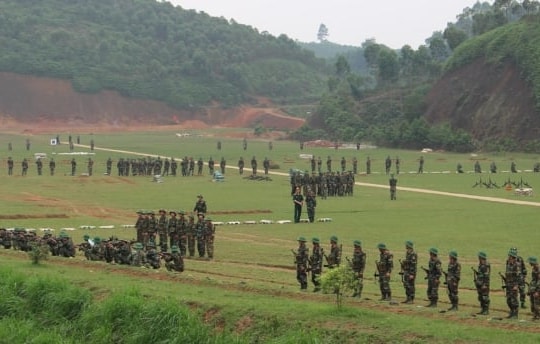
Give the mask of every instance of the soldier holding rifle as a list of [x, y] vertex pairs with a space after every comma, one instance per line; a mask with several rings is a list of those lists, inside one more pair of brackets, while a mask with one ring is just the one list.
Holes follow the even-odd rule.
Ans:
[[448, 295], [452, 306], [447, 310], [452, 311], [458, 311], [458, 288], [460, 279], [461, 271], [461, 265], [458, 261], [458, 253], [454, 250], [449, 252], [449, 261], [448, 265], [447, 272], [442, 271], [445, 276], [445, 283], [447, 286]]
[[401, 302], [403, 303], [410, 304], [414, 303], [415, 293], [415, 280], [417, 272], [417, 254], [414, 250], [414, 245], [412, 241], [405, 241], [406, 251], [406, 255], [403, 261], [400, 260], [401, 268], [400, 275], [402, 276], [402, 280], [406, 295], [406, 300]]
[[313, 250], [309, 260], [310, 268], [312, 276], [312, 281], [314, 285], [314, 292], [317, 292], [321, 290], [320, 285], [320, 277], [322, 273], [323, 261], [324, 252], [322, 247], [320, 247], [320, 239], [316, 237], [312, 238]]
[[381, 293], [381, 297], [380, 301], [391, 301], [390, 277], [393, 267], [393, 256], [384, 243], [379, 243], [377, 247], [380, 252], [380, 256], [379, 261], [376, 261], [377, 272], [375, 273], [375, 277], [378, 277], [379, 285]]
[[508, 254], [508, 259], [506, 263], [506, 268], [505, 275], [501, 275], [503, 282], [503, 287], [506, 291], [506, 298], [507, 304], [509, 308], [509, 315], [506, 317], [509, 319], [517, 319], [518, 317], [519, 302], [518, 301], [519, 288], [520, 276], [521, 276], [520, 265], [517, 259], [517, 251], [511, 249]]
[[423, 269], [426, 271], [427, 275], [428, 282], [427, 295], [430, 302], [426, 307], [437, 307], [438, 297], [438, 290], [440, 282], [440, 278], [442, 274], [441, 263], [438, 257], [438, 249], [433, 247], [429, 251], [430, 256], [429, 265], [428, 269]]
[[474, 275], [474, 280], [475, 286], [477, 290], [478, 298], [481, 307], [481, 311], [476, 314], [481, 315], [488, 315], [489, 313], [490, 300], [489, 296], [490, 286], [490, 265], [487, 260], [487, 254], [481, 251], [478, 254], [479, 265], [477, 270], [471, 267], [473, 271]]
[[533, 320], [537, 320], [540, 319], [540, 269], [538, 263], [537, 257], [529, 257], [528, 261], [531, 266], [531, 280], [529, 284], [529, 290], [528, 292], [530, 297], [531, 307], [531, 311], [533, 315]]
[[366, 261], [366, 254], [362, 251], [361, 242], [362, 241], [356, 240], [352, 243], [354, 244], [353, 259], [349, 263], [354, 273], [356, 281], [352, 297], [361, 297], [362, 292], [363, 288], [363, 275], [365, 267]]
[[306, 246], [306, 239], [301, 236], [297, 239], [299, 247], [297, 251], [291, 250], [295, 259], [297, 278], [297, 280], [300, 284], [300, 289], [303, 291], [307, 289], [307, 279], [309, 256], [309, 250]]

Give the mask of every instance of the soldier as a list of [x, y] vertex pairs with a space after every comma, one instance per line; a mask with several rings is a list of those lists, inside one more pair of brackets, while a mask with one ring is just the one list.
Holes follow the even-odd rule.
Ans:
[[518, 319], [518, 311], [519, 307], [518, 298], [521, 269], [520, 264], [517, 259], [517, 251], [510, 249], [506, 263], [506, 269], [504, 277], [504, 288], [506, 291], [506, 298], [507, 304], [509, 308], [509, 314], [506, 318], [513, 319]]
[[[193, 157], [189, 157], [188, 166], [188, 173], [187, 171], [188, 176], [193, 176], [194, 174], [195, 161], [194, 161]], [[202, 166], [201, 168], [201, 175], [202, 173]], [[202, 163], [202, 160], [201, 161]]]
[[24, 158], [21, 164], [22, 168], [22, 176], [26, 176], [27, 175], [28, 167], [28, 162], [26, 158]]
[[462, 164], [458, 162], [456, 169], [456, 171], [459, 175], [460, 174], [464, 173], [463, 169]]
[[165, 158], [163, 170], [163, 176], [167, 176], [169, 175], [169, 171], [171, 163], [170, 162], [168, 158]]
[[91, 151], [93, 151], [95, 146], [95, 144], [94, 139], [91, 139], [90, 143], [90, 147]]
[[147, 233], [147, 238], [146, 249], [148, 250], [149, 245], [152, 244], [155, 249], [156, 236], [157, 222], [154, 211], [149, 211], [148, 215], [147, 229], [146, 227]]
[[428, 281], [427, 296], [430, 302], [426, 307], [437, 307], [438, 297], [438, 290], [440, 282], [440, 278], [442, 274], [441, 262], [438, 257], [438, 248], [430, 248], [429, 252], [430, 258], [428, 268], [426, 272]]
[[355, 157], [354, 156], [352, 161], [353, 167], [353, 174], [355, 174], [356, 175], [358, 171], [358, 159]]
[[196, 225], [195, 226], [195, 236], [197, 243], [197, 250], [199, 257], [199, 258], [203, 258], [206, 254], [205, 229], [204, 213], [198, 213], [198, 221]]
[[268, 147], [270, 151], [273, 150], [273, 142], [271, 141], [268, 142]]
[[352, 262], [350, 260], [350, 264], [353, 271], [355, 280], [354, 287], [354, 292], [352, 297], [356, 297], [360, 298], [362, 293], [363, 287], [363, 274], [365, 269], [366, 261], [366, 254], [362, 251], [362, 247], [361, 241], [355, 239], [353, 243], [354, 247]]
[[341, 247], [338, 246], [338, 240], [337, 236], [334, 235], [330, 237], [330, 252], [328, 256], [325, 256], [327, 263], [328, 268], [331, 269], [338, 267], [339, 267], [341, 260]]
[[55, 171], [56, 164], [54, 158], [51, 158], [50, 162], [49, 163], [50, 175], [53, 176]]
[[213, 259], [214, 257], [214, 247], [215, 231], [215, 227], [212, 222], [212, 221], [208, 216], [205, 220], [204, 234], [206, 247], [207, 255], [208, 259]]
[[13, 175], [13, 172], [14, 162], [11, 156], [9, 157], [8, 158], [8, 162], [7, 160], [8, 168], [8, 174], [9, 176]]
[[211, 156], [208, 162], [209, 174], [212, 175], [213, 175], [214, 171], [214, 167], [215, 163], [212, 157]]
[[479, 161], [477, 160], [474, 165], [474, 172], [477, 173], [482, 173], [481, 171], [481, 167]]
[[255, 176], [257, 173], [257, 161], [255, 156], [253, 156], [251, 160], [252, 174], [253, 175]]
[[332, 164], [332, 160], [330, 156], [328, 156], [327, 159], [326, 164], [327, 168], [327, 172], [330, 173], [332, 172], [332, 168], [331, 166]]
[[264, 174], [267, 175], [268, 175], [269, 168], [270, 166], [270, 162], [268, 158], [266, 156], [263, 162]]
[[171, 248], [171, 252], [170, 254], [166, 253], [162, 253], [162, 255], [161, 255], [165, 262], [165, 266], [168, 272], [169, 271], [184, 272], [184, 263], [182, 255], [180, 254], [178, 246], [174, 245]]
[[243, 149], [244, 151], [247, 150], [247, 140], [245, 137], [243, 140]]
[[488, 315], [489, 313], [490, 297], [489, 299], [490, 285], [490, 265], [487, 261], [487, 254], [482, 251], [478, 253], [479, 266], [478, 264], [478, 270], [474, 270], [474, 280], [475, 286], [477, 290], [478, 298], [481, 307], [481, 311], [475, 314], [482, 315]]
[[138, 216], [135, 224], [136, 236], [138, 242], [143, 242], [144, 238], [144, 233], [145, 227], [144, 223], [145, 219], [143, 210], [139, 210], [136, 212]]
[[490, 173], [497, 173], [497, 167], [494, 161], [492, 161], [490, 165]]
[[396, 170], [396, 174], [398, 174], [399, 176], [400, 170], [400, 160], [398, 156], [396, 156], [395, 163]]
[[90, 158], [88, 158], [87, 169], [88, 171], [88, 175], [91, 176], [92, 176], [93, 172], [93, 167], [94, 161]]
[[461, 273], [461, 265], [458, 261], [458, 256], [457, 252], [453, 250], [449, 252], [449, 261], [447, 271], [445, 275], [446, 279], [445, 283], [447, 284], [448, 295], [452, 306], [447, 310], [452, 311], [458, 311], [458, 289]]
[[517, 173], [516, 163], [513, 160], [511, 163], [511, 168], [510, 166], [511, 173]]
[[177, 246], [179, 245], [178, 224], [177, 212], [175, 211], [169, 211], [169, 218], [167, 222], [167, 231], [169, 238], [169, 243], [172, 249], [172, 246]]
[[295, 191], [293, 195], [294, 211], [294, 223], [299, 223], [302, 211], [303, 203], [304, 199], [299, 186], [295, 186]]
[[38, 175], [40, 176], [42, 175], [43, 163], [40, 157], [38, 157], [36, 161], [37, 171]]
[[101, 238], [99, 237], [95, 237], [92, 241], [90, 250], [89, 250], [88, 254], [85, 254], [88, 260], [95, 261], [99, 261], [103, 260], [103, 254], [101, 244]]
[[379, 261], [376, 262], [377, 270], [376, 276], [379, 280], [379, 285], [381, 293], [381, 297], [380, 301], [391, 301], [391, 297], [390, 278], [393, 267], [393, 256], [384, 243], [379, 243], [377, 247], [379, 249], [380, 255]]
[[167, 252], [168, 248], [168, 242], [167, 244], [168, 238], [167, 239], [168, 231], [168, 225], [167, 227], [168, 221], [166, 216], [167, 212], [163, 209], [159, 209], [159, 218], [157, 222], [157, 231], [159, 239], [159, 243], [160, 251], [163, 252]]
[[189, 258], [194, 257], [195, 251], [195, 226], [194, 217], [195, 216], [189, 215], [189, 219], [186, 225], [186, 236], [189, 255]]
[[424, 158], [422, 155], [419, 160], [419, 165], [418, 172], [419, 174], [423, 173], [424, 165]]
[[415, 280], [417, 272], [417, 254], [414, 250], [414, 243], [411, 241], [406, 241], [405, 244], [406, 250], [406, 254], [404, 260], [400, 262], [401, 264], [401, 270], [402, 280], [405, 291], [406, 296], [406, 300], [401, 302], [408, 304], [413, 304], [415, 296]]
[[371, 161], [369, 155], [366, 159], [366, 174], [371, 174]]
[[307, 278], [308, 268], [309, 250], [306, 246], [306, 239], [300, 235], [297, 240], [299, 246], [297, 252], [293, 252], [295, 259], [297, 277], [297, 281], [300, 283], [300, 290], [306, 290], [308, 283]]
[[[197, 162], [198, 172], [197, 174], [198, 176], [202, 176], [203, 170], [203, 164], [204, 164], [202, 159], [201, 156]], [[182, 168], [182, 174], [183, 176], [187, 175], [187, 172], [183, 166]]]
[[525, 309], [526, 307], [525, 303], [526, 299], [526, 290], [525, 286], [526, 282], [527, 270], [525, 262], [521, 256], [519, 256], [517, 247], [512, 247], [514, 248], [510, 249], [516, 252], [516, 260], [518, 264], [518, 279], [520, 299], [520, 304], [522, 309]]
[[238, 162], [238, 166], [239, 174], [242, 175], [243, 173], [243, 171], [245, 164], [243, 157], [240, 157], [239, 161]]
[[537, 320], [540, 319], [540, 269], [538, 263], [537, 257], [529, 257], [528, 261], [531, 266], [531, 280], [529, 284], [529, 293], [531, 305], [531, 311], [533, 315], [533, 320]]
[[107, 175], [111, 175], [112, 165], [112, 159], [109, 157], [106, 162], [106, 173]]
[[71, 176], [75, 176], [77, 163], [75, 159], [76, 158], [72, 158], [71, 163]]
[[317, 170], [320, 176], [321, 173], [322, 175], [322, 160], [320, 156], [319, 156], [317, 160]]
[[319, 238], [315, 237], [312, 239], [313, 249], [312, 253], [309, 259], [311, 273], [312, 275], [312, 280], [314, 287], [313, 292], [317, 292], [321, 290], [320, 285], [320, 279], [322, 271], [324, 252], [323, 248], [320, 247], [320, 242]]
[[222, 174], [225, 174], [226, 162], [225, 158], [223, 156], [220, 161], [220, 169]]
[[130, 265], [140, 267], [144, 267], [146, 263], [146, 257], [145, 253], [143, 249], [143, 244], [139, 242], [136, 242], [133, 246], [133, 247], [135, 251], [131, 253], [130, 260]]
[[217, 150], [221, 150], [222, 146], [221, 140], [220, 142], [218, 139], [217, 146]]
[[193, 212], [198, 213], [206, 214], [207, 210], [207, 205], [201, 194], [200, 193], [197, 197], [197, 200], [194, 207]]
[[316, 168], [316, 162], [315, 157], [316, 156], [312, 155], [310, 160], [311, 172], [314, 173]]
[[309, 222], [312, 223], [314, 222], [315, 214], [315, 209], [317, 205], [316, 197], [314, 192], [310, 190], [307, 195], [306, 198], [306, 205]]
[[185, 217], [185, 212], [181, 210], [179, 211], [178, 212], [179, 217], [177, 220], [177, 226], [176, 224], [178, 240], [177, 246], [179, 246], [180, 252], [183, 257], [187, 256], [186, 255], [186, 249], [188, 241], [188, 222]]
[[394, 174], [391, 174], [391, 176], [389, 180], [390, 192], [391, 201], [392, 200], [396, 200], [397, 183], [397, 179], [394, 176]]
[[344, 173], [346, 169], [346, 161], [345, 157], [342, 157], [342, 158], [340, 162], [341, 168], [341, 172]]
[[392, 162], [390, 156], [387, 156], [386, 160], [385, 158], [385, 172], [387, 176], [390, 172]]
[[174, 158], [175, 157], [171, 157], [171, 164], [170, 162], [171, 174], [172, 176], [176, 176], [177, 174], [178, 163], [177, 162]]
[[160, 257], [156, 249], [155, 244], [154, 242], [149, 242], [147, 246], [146, 259], [146, 267], [150, 267], [154, 269], [159, 269], [161, 265], [160, 258]]

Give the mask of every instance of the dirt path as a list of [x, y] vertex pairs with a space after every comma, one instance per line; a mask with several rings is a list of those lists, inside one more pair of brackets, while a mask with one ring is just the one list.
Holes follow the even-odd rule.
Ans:
[[[481, 196], [458, 193], [454, 193], [427, 189], [406, 187], [398, 187], [398, 191], [403, 191], [423, 193], [442, 196], [464, 198], [491, 202], [511, 204], [540, 207], [540, 202], [525, 201], [519, 200], [514, 200], [501, 198]], [[94, 149], [96, 150], [113, 152], [141, 156], [146, 156], [157, 157], [160, 155], [121, 150], [108, 148], [96, 147]], [[359, 182], [355, 182], [355, 185], [367, 187], [372, 187], [388, 189], [387, 185], [376, 184]], [[270, 175], [289, 177], [288, 173], [269, 171]], [[231, 169], [238, 169], [238, 166], [227, 165], [226, 168]], [[90, 147], [86, 145], [75, 145], [79, 147], [88, 148]], [[179, 160], [183, 158], [175, 158]]]

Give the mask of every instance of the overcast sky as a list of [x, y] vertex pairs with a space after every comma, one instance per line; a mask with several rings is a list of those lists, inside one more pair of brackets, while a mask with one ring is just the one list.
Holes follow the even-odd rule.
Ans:
[[257, 28], [259, 32], [266, 31], [276, 36], [284, 33], [290, 38], [304, 42], [317, 41], [317, 34], [320, 23], [325, 23], [329, 33], [328, 40], [340, 44], [359, 46], [367, 39], [374, 38], [377, 43], [384, 44], [392, 48], [400, 48], [407, 43], [415, 50], [435, 31], [445, 30], [447, 22], [456, 22], [456, 15], [460, 14], [465, 7], [473, 7], [477, 0], [318, 0], [168, 0], [175, 5], [179, 5], [183, 8], [203, 11], [212, 16], [227, 18]]

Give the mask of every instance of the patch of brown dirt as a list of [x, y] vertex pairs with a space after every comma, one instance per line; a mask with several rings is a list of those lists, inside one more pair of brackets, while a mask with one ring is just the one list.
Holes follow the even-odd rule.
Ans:
[[68, 218], [70, 217], [65, 214], [31, 214], [33, 215], [27, 214], [14, 214], [10, 215], [0, 215], [0, 219], [43, 219], [62, 218]]

